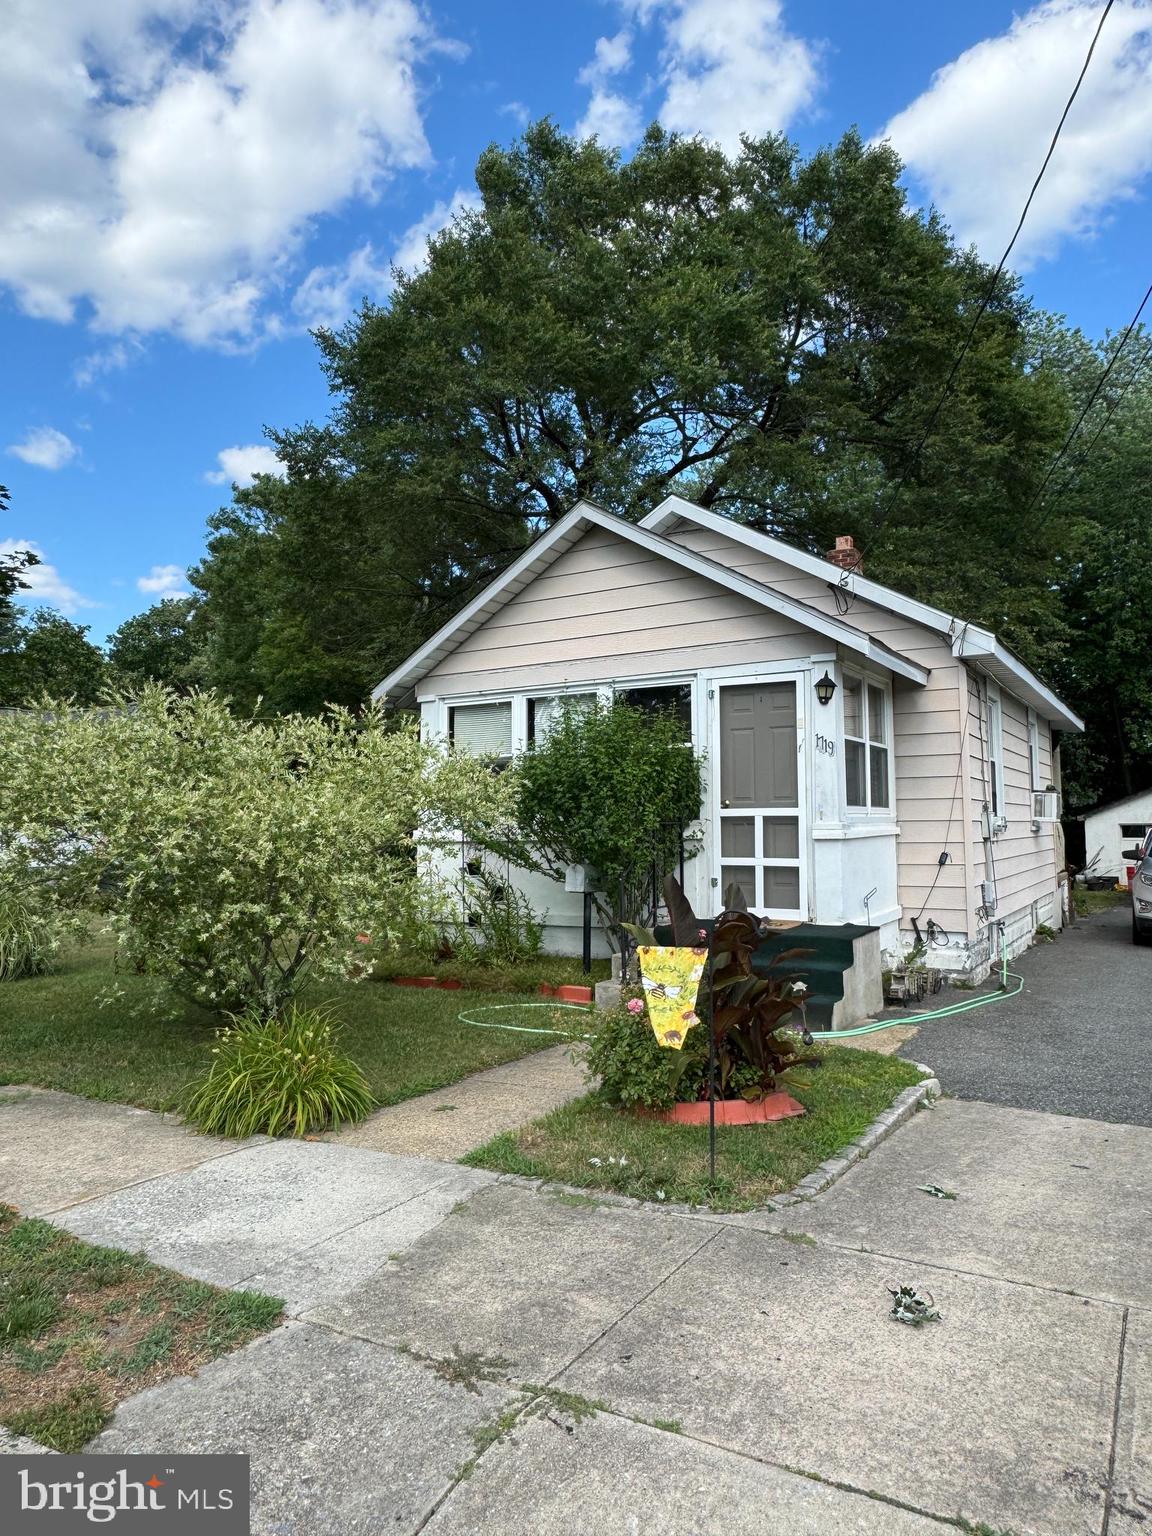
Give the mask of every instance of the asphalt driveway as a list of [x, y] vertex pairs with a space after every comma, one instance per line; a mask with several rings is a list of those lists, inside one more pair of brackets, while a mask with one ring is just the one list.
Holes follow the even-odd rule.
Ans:
[[1129, 910], [1126, 906], [1080, 919], [1051, 943], [1041, 943], [1009, 965], [1025, 979], [1024, 990], [1014, 998], [963, 1014], [925, 1024], [899, 1054], [930, 1063], [948, 1094], [963, 1098], [1110, 1122], [1152, 1125], [1152, 946], [1137, 947], [1131, 943]]

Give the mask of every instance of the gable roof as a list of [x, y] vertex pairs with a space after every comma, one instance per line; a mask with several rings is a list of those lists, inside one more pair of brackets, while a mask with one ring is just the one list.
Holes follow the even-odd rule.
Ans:
[[376, 686], [371, 697], [378, 702], [401, 697], [457, 648], [488, 619], [594, 527], [603, 529], [727, 590], [740, 595], [921, 686], [927, 682], [930, 671], [842, 619], [782, 594], [746, 575], [734, 571], [663, 536], [661, 532], [628, 521], [586, 502], [579, 502], [528, 547], [518, 559]]
[[885, 610], [908, 619], [948, 639], [955, 657], [970, 660], [1054, 726], [1067, 731], [1082, 732], [1085, 723], [990, 631], [862, 576], [860, 572], [843, 572], [822, 558], [672, 495], [640, 521], [640, 527], [662, 535], [682, 520], [722, 535]]

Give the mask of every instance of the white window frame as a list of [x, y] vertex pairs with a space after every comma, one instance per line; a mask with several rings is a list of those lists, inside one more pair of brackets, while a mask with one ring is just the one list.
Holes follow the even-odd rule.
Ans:
[[986, 678], [984, 708], [984, 745], [988, 792], [989, 818], [994, 829], [1007, 820], [1005, 794], [1003, 708], [1000, 686]]
[[[890, 682], [861, 670], [846, 669], [842, 671], [841, 699], [839, 720], [843, 747], [843, 766], [840, 789], [846, 820], [881, 819], [892, 822], [896, 820], [894, 769], [894, 712]], [[848, 801], [847, 747], [850, 741], [864, 745], [865, 804], [857, 805]], [[844, 718], [843, 701], [847, 687], [852, 683], [860, 683], [864, 736], [848, 736]], [[886, 751], [887, 774], [887, 805], [872, 805], [872, 777], [871, 746], [881, 747]], [[871, 736], [871, 717], [868, 688], [877, 689], [884, 698], [885, 740], [877, 740]]]
[[1030, 784], [1030, 788], [1033, 792], [1047, 790], [1048, 784], [1041, 782], [1040, 763], [1040, 746], [1039, 725], [1036, 711], [1029, 706], [1026, 715], [1026, 723]]
[[526, 719], [526, 707], [524, 699], [505, 692], [496, 694], [461, 696], [441, 700], [441, 733], [450, 750], [454, 748], [452, 736], [452, 713], [454, 709], [482, 705], [511, 704], [510, 753], [506, 756], [500, 753], [496, 760], [503, 764], [510, 763], [523, 748]]

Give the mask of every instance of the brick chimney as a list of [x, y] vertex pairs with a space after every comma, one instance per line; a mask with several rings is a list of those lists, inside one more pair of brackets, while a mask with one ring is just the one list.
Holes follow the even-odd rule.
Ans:
[[846, 571], [852, 571], [862, 574], [862, 554], [855, 546], [851, 535], [836, 536], [834, 549], [826, 552], [825, 558], [831, 563]]

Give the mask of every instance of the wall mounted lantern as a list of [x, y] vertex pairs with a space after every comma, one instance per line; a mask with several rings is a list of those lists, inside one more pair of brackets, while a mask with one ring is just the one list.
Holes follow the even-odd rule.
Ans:
[[816, 697], [821, 705], [828, 705], [831, 701], [837, 686], [836, 682], [826, 670], [823, 676], [815, 684]]

